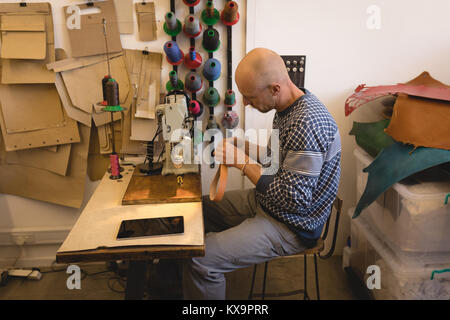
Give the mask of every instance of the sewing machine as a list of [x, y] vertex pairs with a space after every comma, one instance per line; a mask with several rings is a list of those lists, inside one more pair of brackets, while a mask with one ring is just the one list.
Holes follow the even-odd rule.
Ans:
[[162, 175], [172, 174], [177, 175], [188, 173], [199, 173], [199, 164], [195, 164], [194, 159], [194, 152], [193, 123], [194, 119], [189, 116], [186, 98], [183, 94], [177, 94], [175, 95], [170, 95], [166, 97], [166, 103], [156, 107], [156, 113], [162, 129], [162, 135], [165, 142], [164, 161], [162, 171]]

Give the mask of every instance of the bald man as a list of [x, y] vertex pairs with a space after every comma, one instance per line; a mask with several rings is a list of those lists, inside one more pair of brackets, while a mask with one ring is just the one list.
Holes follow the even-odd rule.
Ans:
[[[282, 58], [270, 49], [258, 48], [248, 53], [238, 66], [235, 76], [237, 85], [246, 105], [250, 105], [264, 113], [276, 109], [272, 127], [279, 131], [279, 150], [269, 150], [272, 159], [279, 159], [279, 165], [276, 171], [266, 169], [271, 163], [258, 164], [250, 162], [251, 143], [246, 142], [240, 150], [236, 139], [228, 140], [218, 147], [215, 153], [216, 159], [229, 167], [237, 168], [255, 184], [256, 188], [243, 191], [239, 190], [225, 193], [221, 202], [212, 202], [206, 196], [203, 200], [205, 229], [207, 233], [205, 239], [205, 257], [191, 259], [185, 264], [183, 277], [184, 297], [188, 299], [225, 299], [225, 280], [224, 273], [270, 260], [276, 257], [298, 253], [315, 245], [322, 232], [323, 227], [331, 211], [332, 204], [336, 197], [340, 176], [341, 145], [337, 125], [325, 106], [311, 93], [307, 89], [297, 87], [291, 82]], [[243, 155], [243, 163], [237, 162], [238, 154]], [[226, 152], [232, 152], [236, 157], [225, 157]], [[260, 151], [256, 160], [262, 160]], [[278, 157], [274, 156], [275, 152], [279, 152]]]

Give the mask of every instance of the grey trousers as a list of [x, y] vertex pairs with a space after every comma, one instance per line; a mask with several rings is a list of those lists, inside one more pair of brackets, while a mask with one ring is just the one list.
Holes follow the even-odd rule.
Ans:
[[205, 256], [186, 260], [183, 266], [183, 284], [184, 298], [198, 300], [202, 299], [215, 300], [225, 300], [226, 283], [224, 273], [267, 261], [279, 256], [295, 254], [307, 249], [301, 241], [286, 225], [276, 220], [263, 211], [257, 202], [255, 196], [255, 189], [226, 192], [221, 202], [211, 202], [208, 197], [203, 197], [203, 212], [205, 224]]

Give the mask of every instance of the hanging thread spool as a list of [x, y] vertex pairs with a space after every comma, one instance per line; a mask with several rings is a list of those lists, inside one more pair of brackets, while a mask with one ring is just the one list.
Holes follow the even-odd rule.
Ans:
[[169, 92], [176, 90], [183, 90], [184, 88], [184, 84], [178, 77], [177, 71], [173, 70], [169, 72], [169, 80], [166, 84], [166, 90]]
[[236, 112], [232, 110], [228, 110], [224, 115], [222, 122], [223, 127], [227, 129], [233, 129], [237, 127], [239, 123], [239, 117]]
[[185, 4], [186, 5], [190, 7], [193, 7], [197, 5], [200, 1], [201, 0], [183, 0], [183, 1]]
[[200, 102], [196, 101], [197, 100], [192, 100], [189, 104], [189, 111], [193, 116], [197, 117], [201, 115], [203, 111], [203, 107]]
[[238, 22], [240, 17], [239, 15], [238, 8], [238, 4], [234, 1], [229, 1], [225, 3], [225, 5], [224, 9], [221, 14], [221, 19], [224, 24], [228, 26], [230, 26], [234, 25]]
[[205, 78], [209, 81], [215, 81], [220, 78], [221, 72], [221, 65], [219, 61], [217, 59], [211, 58], [206, 61], [203, 70], [203, 74]]
[[203, 10], [201, 16], [203, 21], [206, 25], [211, 26], [216, 24], [220, 18], [220, 15], [218, 10], [214, 8], [214, 6], [213, 1], [207, 1], [206, 5], [206, 9]]
[[235, 92], [232, 90], [227, 90], [224, 101], [225, 106], [229, 108], [233, 107], [236, 103]]
[[121, 176], [120, 172], [119, 155], [115, 154], [111, 154], [110, 157], [111, 174], [110, 179], [115, 180], [120, 179], [122, 178], [122, 174]]
[[184, 58], [184, 54], [175, 41], [169, 41], [165, 43], [164, 48], [167, 57], [167, 61], [172, 65], [178, 65], [182, 63]]
[[183, 29], [184, 33], [190, 38], [195, 38], [199, 36], [202, 31], [202, 27], [199, 21], [195, 16], [191, 14], [186, 17], [185, 22]]
[[208, 52], [214, 52], [218, 50], [220, 46], [220, 43], [219, 34], [217, 30], [213, 28], [208, 28], [210, 29], [205, 30], [203, 34], [203, 38], [202, 45], [204, 49]]
[[213, 107], [217, 106], [220, 101], [220, 96], [218, 92], [214, 87], [211, 87], [207, 90], [206, 90], [203, 96], [203, 102], [209, 107]]
[[169, 35], [173, 37], [178, 35], [181, 31], [182, 30], [182, 26], [181, 21], [176, 18], [174, 13], [172, 12], [168, 12], [165, 16], [165, 22], [163, 27], [165, 32]]
[[112, 112], [116, 111], [120, 111], [125, 110], [120, 106], [119, 93], [119, 86], [115, 79], [111, 78], [112, 79], [109, 79], [105, 86], [105, 89], [107, 105], [106, 107], [101, 110], [105, 111], [109, 111]]
[[101, 104], [104, 106], [107, 106], [106, 89], [106, 85], [109, 79], [111, 79], [112, 78], [108, 75], [105, 75], [103, 79], [102, 80], [102, 86], [103, 100]]
[[196, 93], [197, 92], [201, 89], [203, 85], [203, 81], [201, 77], [197, 74], [194, 72], [189, 72], [186, 76], [185, 80], [185, 84], [186, 90], [187, 90], [192, 93]]
[[196, 51], [194, 47], [190, 47], [189, 51], [189, 55], [186, 55], [184, 61], [185, 64], [188, 69], [196, 69], [200, 67], [202, 63], [202, 59], [201, 55], [197, 52]]

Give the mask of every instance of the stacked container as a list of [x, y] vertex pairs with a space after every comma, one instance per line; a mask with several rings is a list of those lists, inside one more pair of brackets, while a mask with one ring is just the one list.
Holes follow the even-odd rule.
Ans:
[[[446, 197], [450, 192], [450, 175], [445, 171], [437, 167], [406, 179], [407, 184], [397, 183], [389, 189], [367, 208], [363, 210], [358, 218], [351, 220], [351, 250], [350, 265], [365, 282], [368, 276], [367, 267], [371, 265], [378, 265], [381, 270], [381, 290], [373, 289], [375, 299], [450, 299], [450, 272], [435, 273], [435, 279], [430, 281], [432, 272], [450, 269], [450, 203], [445, 204]], [[362, 196], [367, 180], [367, 174], [361, 170], [366, 167], [372, 162], [373, 158], [358, 146], [354, 153], [356, 159], [357, 181], [357, 200]], [[349, 214], [353, 216], [353, 209]]]

